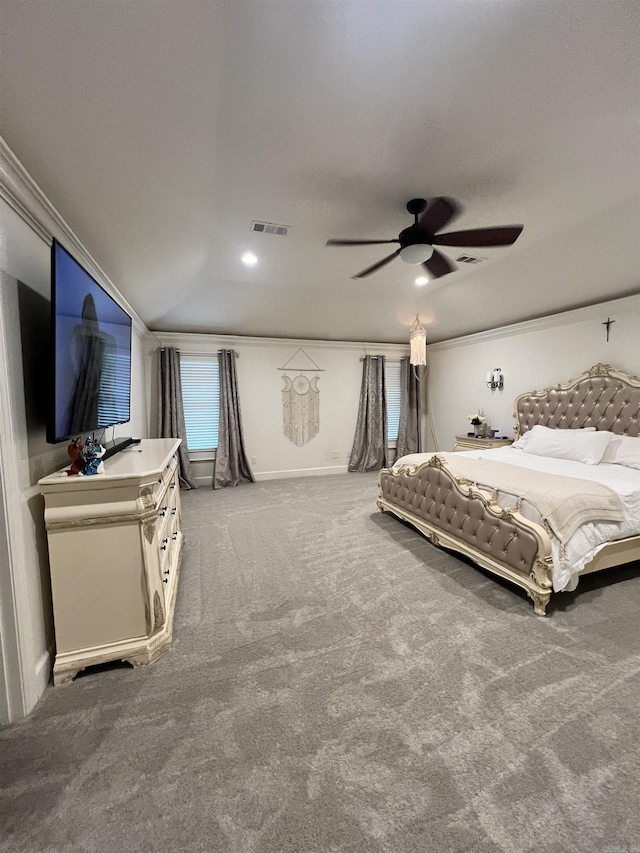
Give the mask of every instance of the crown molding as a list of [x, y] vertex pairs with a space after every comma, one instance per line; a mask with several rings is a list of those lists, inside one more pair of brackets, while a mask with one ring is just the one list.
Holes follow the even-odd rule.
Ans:
[[569, 324], [594, 319], [604, 314], [619, 314], [640, 313], [640, 293], [626, 297], [594, 304], [493, 329], [427, 345], [430, 351], [441, 351], [496, 340]]
[[235, 345], [258, 347], [303, 347], [325, 349], [338, 349], [358, 352], [363, 355], [378, 355], [382, 354], [401, 355], [409, 354], [409, 344], [398, 344], [367, 342], [338, 341], [290, 338], [276, 338], [176, 332], [150, 331], [144, 338], [149, 347], [158, 346], [173, 346], [185, 352], [214, 352], [221, 348], [231, 348]]
[[54, 238], [64, 245], [106, 291], [132, 318], [134, 331], [140, 336], [144, 336], [148, 331], [147, 326], [135, 310], [121, 294], [78, 237], [56, 209], [36, 182], [2, 137], [0, 137], [0, 196], [19, 217], [50, 247]]

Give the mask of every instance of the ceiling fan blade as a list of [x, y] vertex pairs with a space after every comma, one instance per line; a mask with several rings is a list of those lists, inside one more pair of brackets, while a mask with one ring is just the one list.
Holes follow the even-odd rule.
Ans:
[[485, 247], [510, 245], [514, 243], [524, 228], [521, 224], [512, 226], [483, 228], [438, 234], [433, 237], [432, 245], [441, 245], [463, 247]]
[[353, 276], [352, 275], [352, 279], [357, 279], [365, 277], [369, 275], [382, 267], [387, 264], [395, 258], [400, 254], [400, 248], [398, 250], [370, 267]]
[[326, 242], [326, 246], [353, 246], [377, 244], [392, 243], [397, 243], [400, 241], [397, 239], [385, 240], [360, 240], [338, 239], [331, 239]]
[[447, 225], [461, 210], [460, 206], [453, 200], [443, 197], [436, 197], [428, 205], [425, 211], [420, 218], [419, 224], [428, 234], [432, 235]]
[[456, 268], [450, 260], [442, 253], [434, 249], [433, 256], [423, 263], [423, 265], [433, 278], [441, 277], [456, 270]]

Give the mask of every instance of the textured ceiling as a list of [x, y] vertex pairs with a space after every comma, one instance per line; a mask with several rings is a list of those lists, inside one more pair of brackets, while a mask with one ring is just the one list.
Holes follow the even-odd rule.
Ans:
[[[639, 13], [636, 1], [516, 0], [393, 2], [122, 0], [88, 3], [83, 0], [2, 0], [2, 135], [118, 288], [152, 329], [329, 339], [404, 341], [417, 310], [435, 341], [640, 291]], [[388, 254], [388, 247], [327, 248], [328, 237], [394, 238], [411, 220], [404, 206], [411, 197], [452, 196], [465, 208], [452, 229], [523, 222], [525, 231], [513, 247], [470, 252], [488, 259], [418, 288], [413, 282], [420, 269], [397, 260], [369, 278], [354, 282], [350, 276]], [[287, 238], [254, 234], [249, 227], [254, 219], [287, 224], [291, 230]], [[250, 248], [260, 260], [252, 270], [242, 266], [239, 255]], [[453, 259], [463, 250], [444, 250]]]

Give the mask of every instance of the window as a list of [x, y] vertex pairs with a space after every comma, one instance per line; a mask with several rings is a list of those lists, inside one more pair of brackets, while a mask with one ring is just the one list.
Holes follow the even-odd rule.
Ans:
[[180, 365], [182, 392], [188, 448], [191, 451], [213, 450], [217, 448], [218, 440], [219, 396], [219, 366], [217, 356], [198, 356], [181, 354]]
[[395, 442], [398, 436], [401, 402], [401, 366], [399, 361], [391, 362], [387, 359], [385, 366], [386, 401], [387, 411], [387, 442]]

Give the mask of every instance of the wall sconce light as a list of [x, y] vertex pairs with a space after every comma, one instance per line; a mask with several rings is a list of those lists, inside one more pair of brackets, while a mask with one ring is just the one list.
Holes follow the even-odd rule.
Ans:
[[500, 368], [496, 368], [493, 370], [488, 372], [486, 376], [486, 383], [488, 388], [493, 392], [497, 389], [502, 392], [504, 385], [504, 378]]

